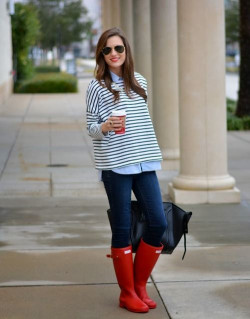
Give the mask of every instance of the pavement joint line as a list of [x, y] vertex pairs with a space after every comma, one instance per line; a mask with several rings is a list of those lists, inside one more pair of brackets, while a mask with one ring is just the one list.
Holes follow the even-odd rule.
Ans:
[[[52, 162], [52, 140], [51, 123], [51, 119], [52, 118], [48, 117], [49, 131], [49, 163], [51, 166]], [[52, 176], [52, 172], [50, 172], [49, 189], [50, 198], [51, 197], [53, 197], [53, 185]]]
[[[195, 245], [196, 244], [187, 246], [187, 248], [208, 248], [225, 247], [242, 247], [240, 246], [246, 247], [250, 247], [250, 245], [248, 244], [222, 244], [224, 243], [220, 244], [217, 243], [213, 245], [204, 245], [206, 244], [197, 245], [199, 244]], [[183, 248], [181, 247], [179, 247], [174, 250], [178, 251], [182, 249], [183, 251]], [[169, 255], [168, 253], [167, 255]], [[187, 252], [188, 254], [188, 251]]]
[[52, 145], [52, 140], [51, 125], [51, 120], [49, 116], [48, 120], [49, 128], [49, 163], [51, 166], [52, 162], [52, 151], [51, 153]]
[[45, 285], [40, 284], [36, 284], [30, 285], [32, 284], [23, 285], [25, 284], [19, 285], [1, 285], [0, 283], [0, 289], [5, 288], [25, 288], [42, 287], [54, 287], [71, 286], [97, 286], [114, 285], [118, 285], [118, 283], [114, 283], [116, 282], [112, 283], [71, 283], [65, 284], [67, 283], [59, 284], [43, 284]]
[[23, 117], [24, 116], [12, 115], [5, 115], [3, 116], [0, 110], [0, 119], [7, 120], [13, 119], [17, 119], [21, 120]]
[[[54, 247], [44, 248], [7, 248], [9, 247], [4, 248], [0, 248], [0, 254], [1, 252], [12, 251], [20, 252], [25, 251], [69, 251], [73, 250], [94, 249], [110, 249], [110, 246], [108, 245], [106, 246], [87, 246], [67, 247], [58, 247], [52, 248]], [[250, 245], [243, 245], [241, 244], [237, 245], [221, 244], [217, 244], [214, 246], [189, 246], [189, 248], [198, 248], [202, 249], [205, 248], [209, 248], [228, 247], [250, 247]], [[6, 227], [12, 227], [12, 225], [10, 226], [3, 226]], [[167, 255], [171, 256], [168, 254], [164, 254], [162, 255]], [[179, 250], [177, 247], [176, 251]], [[182, 248], [179, 249], [182, 250]]]
[[[10, 248], [6, 247], [4, 248], [0, 248], [0, 254], [1, 252], [12, 251], [20, 252], [29, 251], [29, 252], [36, 251], [63, 251], [80, 250], [84, 250], [103, 249], [110, 249], [110, 246], [87, 246], [89, 247], [83, 246], [79, 246], [77, 247], [58, 247], [52, 248], [54, 247], [44, 248]], [[210, 248], [217, 248], [215, 247], [207, 247]], [[6, 225], [5, 227], [7, 227]], [[197, 248], [199, 248], [198, 246]], [[204, 248], [203, 246], [202, 248]]]
[[0, 181], [2, 177], [6, 167], [9, 160], [14, 147], [16, 143], [17, 139], [19, 135], [23, 124], [29, 110], [31, 106], [32, 100], [33, 102], [33, 97], [34, 95], [32, 94], [28, 103], [28, 105], [23, 116], [20, 117], [21, 120], [19, 124], [19, 127], [16, 134], [13, 142], [8, 153], [7, 157], [5, 161], [2, 169], [0, 175]]
[[155, 281], [154, 280], [153, 276], [151, 275], [150, 277], [155, 288], [158, 294], [159, 298], [160, 298], [162, 303], [169, 318], [169, 319], [173, 319], [172, 318], [169, 312], [166, 304], [163, 299], [159, 290]]
[[[27, 208], [31, 209], [35, 209], [35, 210], [39, 209], [43, 209], [60, 208], [80, 208], [85, 208], [87, 207], [83, 207], [83, 204], [79, 205], [71, 206], [67, 206], [66, 204], [64, 205], [46, 206], [47, 205], [41, 206], [21, 206], [21, 205], [17, 207], [17, 206], [0, 205], [0, 209], [14, 209], [18, 208], [18, 210], [27, 210]], [[103, 205], [97, 206], [92, 205], [91, 207], [90, 205], [86, 208], [92, 207], [99, 208], [103, 208]], [[45, 199], [48, 197], [44, 197], [42, 198], [38, 198], [41, 199]], [[29, 197], [25, 197], [25, 199], [29, 199]], [[20, 199], [15, 197], [14, 200], [18, 199]], [[103, 209], [107, 209], [106, 207]], [[71, 197], [70, 199], [72, 199]]]
[[53, 197], [53, 183], [52, 176], [52, 172], [50, 172], [49, 187], [50, 197]]
[[198, 279], [190, 280], [176, 280], [158, 281], [154, 281], [157, 286], [157, 284], [168, 283], [192, 283], [209, 282], [236, 282], [243, 281], [241, 282], [250, 281], [250, 278], [237, 278], [235, 279], [207, 279], [196, 280]]
[[[36, 287], [51, 287], [72, 286], [97, 286], [102, 285], [100, 286], [111, 285], [118, 285], [118, 283], [116, 282], [110, 282], [106, 283], [101, 282], [97, 283], [68, 283], [48, 284], [32, 284], [12, 285], [4, 285], [0, 284], [0, 289], [3, 288], [11, 288]], [[152, 277], [150, 276], [152, 281], [151, 283], [153, 284], [163, 303], [167, 312], [168, 312], [167, 308], [165, 304], [157, 287], [157, 284], [174, 283], [190, 283], [209, 282], [243, 282], [250, 281], [250, 277], [249, 279], [244, 279], [216, 280], [204, 280], [176, 281], [164, 281], [158, 282], [160, 281], [154, 281]]]
[[6, 249], [2, 248], [0, 248], [0, 254], [1, 252], [12, 251], [18, 252], [31, 251], [69, 251], [73, 250], [94, 249], [110, 249], [110, 246], [105, 246], [83, 247], [79, 246], [80, 247], [64, 247], [56, 248], [58, 247], [52, 248], [17, 248], [19, 249], [13, 248], [7, 248], [6, 246]]

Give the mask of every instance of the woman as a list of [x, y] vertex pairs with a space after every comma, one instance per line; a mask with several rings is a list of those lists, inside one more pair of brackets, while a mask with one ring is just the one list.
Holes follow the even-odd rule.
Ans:
[[[123, 32], [116, 27], [103, 32], [98, 42], [96, 52], [96, 77], [89, 85], [87, 92], [87, 126], [89, 133], [93, 140], [95, 163], [105, 187], [111, 210], [111, 227], [112, 233], [111, 254], [118, 283], [121, 289], [120, 300], [120, 306], [134, 312], [145, 312], [156, 307], [156, 303], [148, 296], [146, 289], [147, 281], [163, 247], [160, 240], [166, 228], [166, 223], [158, 180], [155, 171], [161, 168], [161, 155], [147, 107], [147, 82], [139, 73], [134, 73], [134, 66], [130, 46]], [[131, 190], [135, 195], [138, 201], [145, 212], [147, 221], [147, 230], [139, 245], [133, 264], [132, 249], [130, 244], [131, 204]], [[125, 125], [121, 118], [111, 115], [113, 110], [126, 111], [126, 130], [124, 134], [116, 134]]]

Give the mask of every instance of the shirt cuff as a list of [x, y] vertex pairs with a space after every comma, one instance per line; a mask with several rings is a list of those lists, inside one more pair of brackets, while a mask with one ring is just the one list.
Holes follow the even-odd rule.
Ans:
[[92, 124], [89, 129], [90, 136], [93, 138], [95, 138], [101, 140], [108, 135], [108, 132], [104, 134], [101, 129], [102, 123], [99, 124], [95, 123], [97, 124]]

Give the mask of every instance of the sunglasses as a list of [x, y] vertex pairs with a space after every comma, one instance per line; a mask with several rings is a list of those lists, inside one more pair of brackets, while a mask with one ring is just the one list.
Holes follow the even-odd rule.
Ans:
[[[123, 53], [125, 48], [123, 45], [118, 45], [114, 47], [115, 51], [119, 53]], [[110, 47], [104, 47], [102, 50], [103, 54], [106, 55], [110, 54], [112, 50], [112, 48]]]

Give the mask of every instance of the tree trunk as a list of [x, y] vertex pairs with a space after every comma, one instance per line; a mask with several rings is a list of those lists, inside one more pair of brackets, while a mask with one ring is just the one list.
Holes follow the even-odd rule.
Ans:
[[237, 106], [236, 115], [240, 117], [246, 116], [250, 116], [250, 0], [240, 0], [240, 58], [240, 70], [239, 97]]

